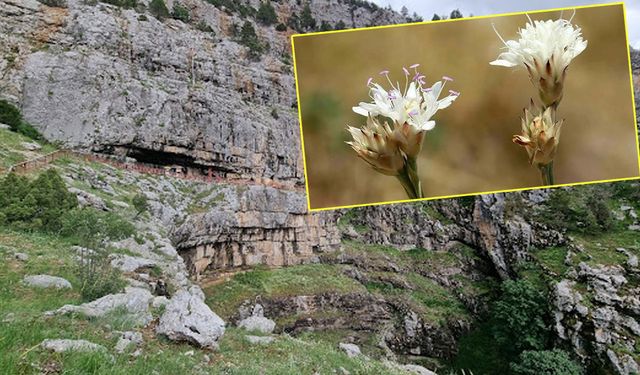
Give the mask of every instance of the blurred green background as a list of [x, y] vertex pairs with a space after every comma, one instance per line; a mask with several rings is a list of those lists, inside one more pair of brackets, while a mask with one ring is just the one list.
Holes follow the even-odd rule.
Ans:
[[[484, 19], [474, 19], [332, 34], [303, 36], [294, 38], [308, 182], [311, 208], [319, 208], [407, 199], [397, 179], [376, 173], [343, 142], [351, 139], [345, 129], [347, 125], [360, 127], [366, 120], [350, 109], [360, 101], [369, 101], [366, 81], [370, 77], [387, 87], [378, 72], [384, 69], [391, 70], [391, 79], [405, 82], [401, 67], [419, 63], [428, 85], [446, 75], [456, 79], [446, 87], [462, 93], [452, 106], [435, 114], [436, 128], [427, 133], [419, 163], [424, 192], [429, 197], [540, 186], [538, 170], [529, 165], [525, 150], [511, 142], [512, 135], [520, 133], [520, 114], [531, 98], [538, 96], [524, 69], [517, 70], [488, 65], [500, 54], [503, 45], [492, 29], [492, 22], [505, 39], [516, 39], [518, 28], [524, 26], [527, 20], [525, 14]], [[572, 183], [638, 176], [638, 159], [626, 39], [622, 5], [577, 9], [573, 23], [581, 27], [589, 47], [570, 64], [563, 97], [558, 116], [566, 119], [555, 164], [556, 183]], [[558, 19], [561, 12], [531, 14], [532, 19]], [[564, 17], [569, 18], [573, 12], [565, 10]]]

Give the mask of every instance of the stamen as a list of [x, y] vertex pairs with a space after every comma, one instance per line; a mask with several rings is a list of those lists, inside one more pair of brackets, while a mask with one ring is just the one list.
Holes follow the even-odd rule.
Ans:
[[570, 19], [569, 18], [569, 22], [573, 22], [572, 21], [576, 13], [576, 9], [574, 7], [573, 13]]
[[461, 93], [453, 90], [449, 90], [449, 93], [452, 95], [457, 96], [461, 95], [459, 94]]
[[409, 76], [410, 74], [408, 70], [404, 67], [402, 68], [406, 76]]
[[453, 78], [452, 78], [448, 76], [443, 76], [442, 79], [446, 81], [453, 81]]
[[388, 70], [384, 70], [379, 73], [380, 75], [384, 75], [388, 76], [389, 72]]
[[367, 86], [370, 86], [373, 80], [373, 79], [371, 76], [367, 81]]
[[494, 31], [502, 42], [503, 42], [503, 44], [507, 45], [506, 41], [504, 39], [497, 30], [494, 23], [491, 24]]
[[412, 69], [414, 69], [420, 66], [420, 64], [414, 64], [409, 67]]

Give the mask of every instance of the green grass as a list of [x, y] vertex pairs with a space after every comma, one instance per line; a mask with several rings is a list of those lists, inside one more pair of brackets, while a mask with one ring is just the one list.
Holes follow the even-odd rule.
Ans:
[[619, 230], [611, 231], [594, 236], [586, 235], [575, 235], [576, 242], [585, 248], [585, 252], [591, 255], [592, 259], [588, 259], [584, 254], [578, 254], [573, 258], [585, 262], [591, 265], [603, 264], [604, 265], [611, 265], [624, 264], [628, 258], [623, 254], [615, 250], [619, 247], [624, 248], [640, 257], [640, 239], [637, 232], [624, 229]]
[[568, 251], [567, 251], [566, 247], [553, 247], [545, 249], [533, 251], [532, 255], [537, 261], [559, 276], [560, 277], [564, 275], [569, 268], [564, 262], [566, 256]]
[[229, 329], [221, 341], [220, 350], [214, 357], [209, 369], [216, 374], [274, 374], [283, 375], [312, 374], [316, 373], [325, 374], [334, 374], [341, 366], [352, 374], [387, 374], [392, 375], [401, 373], [390, 369], [375, 360], [367, 360], [360, 358], [349, 358], [330, 340], [315, 340], [311, 341], [280, 335], [274, 343], [264, 346], [250, 344], [244, 340], [242, 330]]
[[354, 280], [342, 274], [343, 267], [321, 264], [303, 265], [270, 270], [265, 268], [257, 268], [243, 273], [237, 274], [229, 281], [225, 283], [206, 288], [207, 304], [224, 319], [230, 317], [244, 300], [260, 295], [264, 298], [284, 297], [302, 295], [311, 295], [328, 292], [339, 293], [364, 292], [365, 288]]
[[0, 167], [5, 168], [28, 159], [26, 155], [27, 150], [22, 146], [21, 142], [36, 143], [42, 146], [41, 150], [30, 152], [28, 153], [43, 155], [55, 151], [57, 147], [46, 143], [35, 141], [21, 134], [5, 129], [0, 129]]

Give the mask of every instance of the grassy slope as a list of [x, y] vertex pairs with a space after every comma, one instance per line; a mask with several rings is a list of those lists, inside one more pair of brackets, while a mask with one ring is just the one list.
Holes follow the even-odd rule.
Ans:
[[[298, 374], [302, 371], [312, 373], [331, 374], [341, 366], [355, 374], [396, 374], [376, 360], [350, 359], [332, 342], [309, 337], [305, 340], [283, 336], [267, 347], [251, 345], [245, 341], [243, 333], [230, 327], [220, 343], [220, 350], [216, 352], [201, 351], [187, 344], [175, 343], [155, 336], [152, 328], [142, 329], [123, 319], [123, 314], [117, 312], [99, 319], [90, 319], [80, 316], [64, 316], [44, 317], [43, 312], [61, 307], [65, 304], [81, 304], [71, 243], [54, 235], [19, 232], [1, 226], [0, 231], [0, 374], [37, 374], [43, 371], [70, 374], [174, 374], [178, 373], [227, 374], [255, 374], [262, 369], [264, 374]], [[291, 291], [289, 282], [295, 282], [299, 291], [311, 292], [316, 288], [333, 288], [338, 291], [356, 290], [345, 276], [324, 277], [322, 285], [315, 282], [327, 270], [303, 268], [283, 269], [281, 273], [269, 276], [271, 292]], [[84, 339], [105, 346], [109, 353], [94, 353], [56, 354], [42, 350], [38, 345], [46, 338]], [[127, 217], [133, 217], [132, 208], [124, 209], [110, 204], [111, 200], [127, 201], [138, 190], [134, 185], [112, 184], [117, 193], [115, 198], [80, 181], [74, 181], [74, 186], [100, 196], [112, 208]], [[22, 277], [34, 274], [48, 274], [63, 277], [71, 282], [75, 289], [62, 291], [30, 288], [21, 283]], [[130, 352], [116, 355], [113, 350], [119, 336], [115, 330], [142, 330], [145, 340], [140, 357], [133, 357]], [[74, 159], [59, 159], [54, 163], [57, 167], [83, 173], [79, 165], [99, 172], [106, 167], [97, 163], [88, 163]], [[0, 150], [16, 150], [23, 136], [0, 129]], [[17, 159], [0, 153], [0, 165], [12, 165]], [[25, 262], [15, 260], [13, 252], [27, 253], [30, 258]], [[198, 194], [217, 195], [215, 187]], [[179, 190], [191, 188], [186, 183], [177, 182]], [[153, 181], [154, 176], [139, 176]], [[192, 194], [197, 194], [199, 190], [193, 189]]]

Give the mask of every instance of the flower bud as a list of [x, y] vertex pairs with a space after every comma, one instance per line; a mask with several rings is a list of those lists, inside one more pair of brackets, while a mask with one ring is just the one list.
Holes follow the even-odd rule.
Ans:
[[527, 109], [524, 110], [524, 116], [522, 119], [522, 135], [513, 135], [513, 142], [524, 147], [528, 153], [530, 163], [538, 167], [545, 166], [552, 162], [558, 147], [563, 120], [557, 122], [553, 120], [554, 109], [549, 106], [541, 115], [535, 116]]

